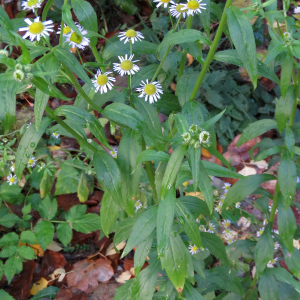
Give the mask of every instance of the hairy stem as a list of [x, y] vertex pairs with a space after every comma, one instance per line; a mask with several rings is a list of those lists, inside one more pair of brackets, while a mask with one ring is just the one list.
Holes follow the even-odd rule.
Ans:
[[218, 29], [215, 36], [213, 43], [208, 54], [202, 69], [200, 73], [194, 88], [191, 95], [190, 100], [194, 100], [203, 80], [206, 73], [212, 60], [216, 50], [219, 42], [222, 35], [223, 31], [226, 21], [226, 15], [225, 10], [229, 7], [231, 6], [232, 0], [227, 0], [219, 25]]

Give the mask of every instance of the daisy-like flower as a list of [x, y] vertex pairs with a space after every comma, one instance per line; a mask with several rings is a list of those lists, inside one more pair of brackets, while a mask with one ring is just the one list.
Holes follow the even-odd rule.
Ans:
[[9, 52], [7, 50], [3, 49], [0, 50], [0, 55], [7, 57], [9, 56]]
[[13, 162], [11, 162], [11, 166], [10, 169], [13, 173], [15, 170], [15, 163]]
[[195, 245], [189, 245], [188, 250], [189, 248], [190, 254], [192, 254], [193, 255], [199, 253], [200, 252], [199, 248]]
[[30, 123], [32, 122], [28, 122], [26, 125], [27, 130], [30, 126], [32, 124]]
[[197, 218], [196, 219], [196, 223], [198, 223], [199, 225], [200, 221], [199, 217]]
[[162, 5], [165, 7], [163, 8], [167, 8], [168, 4], [172, 1], [170, 0], [154, 0], [154, 2], [158, 3], [156, 6], [157, 8], [161, 6]]
[[95, 79], [93, 80], [92, 81], [94, 85], [96, 93], [97, 92], [100, 90], [100, 94], [107, 93], [108, 89], [111, 90], [112, 90], [113, 84], [111, 83], [116, 81], [117, 80], [113, 77], [109, 77], [108, 75], [113, 73], [111, 72], [105, 72], [103, 75], [102, 72], [99, 68], [95, 76]]
[[147, 101], [149, 97], [149, 103], [151, 104], [158, 101], [156, 100], [161, 98], [159, 94], [163, 94], [163, 92], [162, 87], [158, 81], [155, 81], [151, 83], [150, 84], [147, 78], [146, 83], [143, 80], [142, 83], [139, 88], [136, 89], [137, 92], [141, 92], [142, 93], [138, 96], [141, 97], [145, 97], [145, 101]]
[[189, 10], [187, 8], [183, 9], [184, 4], [178, 4], [172, 1], [169, 2], [172, 4], [170, 8], [170, 12], [173, 17], [178, 18], [179, 18], [180, 16], [184, 18], [188, 15], [187, 14], [186, 12]]
[[92, 143], [92, 139], [87, 139], [88, 144], [89, 143]]
[[210, 133], [206, 131], [202, 131], [199, 136], [199, 140], [201, 144], [208, 144], [210, 140]]
[[263, 224], [263, 226], [266, 226], [268, 224], [268, 220], [266, 219], [264, 219]]
[[300, 6], [299, 6], [295, 8], [294, 7], [294, 12], [295, 14], [300, 13]]
[[223, 189], [227, 191], [228, 191], [231, 186], [231, 184], [229, 183], [224, 183]]
[[20, 82], [24, 80], [25, 75], [23, 71], [19, 70], [15, 70], [13, 74], [14, 79], [18, 82]]
[[185, 143], [188, 143], [190, 141], [191, 137], [190, 133], [186, 132], [181, 135]]
[[199, 228], [200, 231], [205, 232], [206, 232], [206, 229], [204, 225], [200, 225]]
[[[63, 34], [63, 36], [67, 36], [69, 34], [73, 32], [73, 30], [68, 26], [66, 25], [68, 24], [64, 24], [64, 27], [62, 32]], [[83, 28], [78, 22], [75, 22], [75, 24], [80, 31], [84, 29]], [[57, 32], [55, 33], [60, 34], [61, 34], [61, 25], [60, 25]]]
[[201, 4], [202, 0], [188, 0], [188, 2], [182, 6], [182, 11], [185, 11], [187, 9], [186, 13], [188, 14], [186, 15], [191, 15], [193, 16], [195, 14], [201, 13], [201, 9], [202, 9], [206, 10], [205, 5], [207, 4]]
[[133, 30], [134, 29], [130, 29], [125, 32], [120, 32], [118, 36], [120, 39], [120, 41], [123, 41], [124, 39], [124, 44], [130, 41], [131, 41], [132, 44], [137, 41], [143, 41], [141, 40], [145, 38], [144, 37], [141, 33], [141, 32]]
[[222, 223], [222, 224], [225, 228], [229, 228], [231, 224], [231, 221], [227, 219], [228, 220], [224, 220]]
[[114, 148], [110, 151], [110, 155], [111, 153], [112, 157], [116, 158], [114, 157], [117, 157], [118, 150]]
[[19, 31], [27, 31], [23, 37], [23, 39], [26, 39], [28, 36], [31, 41], [35, 40], [40, 41], [41, 37], [45, 37], [51, 35], [48, 33], [53, 32], [53, 28], [54, 26], [52, 21], [50, 20], [42, 22], [40, 21], [39, 17], [38, 17], [34, 19], [34, 22], [32, 22], [27, 17], [24, 21], [28, 24], [28, 27], [25, 27], [19, 28]]
[[189, 131], [190, 133], [195, 134], [196, 134], [198, 130], [198, 126], [195, 124], [194, 124], [190, 126]]
[[139, 210], [141, 207], [142, 209], [142, 204], [140, 200], [137, 200], [135, 203], [135, 212]]
[[128, 75], [132, 74], [133, 75], [141, 69], [135, 64], [133, 63], [140, 61], [138, 60], [132, 61], [134, 55], [130, 55], [129, 59], [126, 53], [125, 57], [119, 56], [118, 57], [120, 61], [120, 63], [114, 63], [113, 66], [113, 70], [119, 73], [121, 76]]
[[14, 175], [10, 174], [7, 178], [7, 182], [8, 182], [10, 186], [17, 183], [18, 180], [17, 179], [16, 175]]
[[219, 196], [219, 194], [218, 190], [214, 190], [213, 193], [214, 196], [217, 197]]
[[262, 235], [265, 229], [263, 226], [258, 232], [257, 230], [256, 236], [259, 237]]
[[273, 268], [275, 264], [278, 260], [278, 258], [273, 258], [275, 259], [270, 260], [267, 265], [268, 268]]
[[207, 232], [212, 233], [214, 233], [215, 229], [215, 225], [213, 223], [209, 223]]
[[60, 137], [60, 133], [59, 135], [57, 132], [53, 132], [55, 133], [52, 133], [52, 136], [57, 139]]
[[23, 9], [23, 10], [27, 10], [28, 11], [32, 10], [33, 14], [36, 8], [40, 8], [41, 6], [41, 0], [30, 0], [28, 1], [23, 1], [21, 5]]
[[8, 140], [7, 138], [3, 138], [2, 140], [5, 144], [6, 142], [7, 144]]
[[236, 208], [240, 208], [241, 204], [240, 202], [237, 202], [235, 205]]
[[226, 240], [226, 241], [228, 244], [232, 244], [233, 243], [233, 239], [231, 237]]
[[230, 233], [232, 233], [230, 229], [226, 228], [225, 228], [223, 232], [226, 237], [230, 237], [232, 234]]
[[279, 242], [275, 242], [274, 245], [274, 250], [278, 250], [280, 247], [280, 246]]
[[76, 47], [80, 49], [84, 49], [87, 45], [88, 47], [90, 42], [89, 38], [85, 37], [84, 35], [88, 34], [87, 30], [84, 30], [83, 27], [79, 26], [77, 26], [81, 34], [80, 35], [75, 32], [71, 31], [67, 36], [66, 40], [72, 48], [74, 48]]
[[30, 157], [30, 159], [28, 161], [28, 167], [32, 167], [32, 168], [36, 165], [36, 161], [35, 157]]
[[220, 201], [216, 207], [215, 206], [215, 211], [218, 212], [220, 212], [222, 208], [223, 203], [221, 202]]

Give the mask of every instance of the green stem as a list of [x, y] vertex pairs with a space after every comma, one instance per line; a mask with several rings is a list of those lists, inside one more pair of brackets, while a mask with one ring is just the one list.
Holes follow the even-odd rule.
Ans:
[[226, 21], [226, 15], [225, 10], [232, 5], [232, 0], [227, 0], [219, 25], [218, 29], [217, 31], [212, 45], [205, 61], [202, 69], [200, 73], [195, 86], [193, 90], [191, 95], [190, 100], [194, 100], [203, 80], [206, 73], [212, 60], [216, 50], [219, 42], [222, 35], [223, 31]]
[[94, 103], [88, 96], [84, 91], [78, 82], [71, 70], [62, 62], [62, 65], [66, 73], [69, 77], [72, 83], [77, 90], [80, 95], [85, 99], [90, 106], [94, 108], [94, 109], [102, 114], [103, 114], [103, 109]]
[[77, 141], [91, 150], [91, 151], [96, 152], [98, 151], [95, 147], [88, 143], [86, 139], [83, 138], [70, 127], [59, 117], [54, 114], [50, 107], [46, 106], [45, 110], [49, 115], [52, 119], [53, 119], [59, 124], [66, 130], [70, 133], [71, 133], [73, 137], [77, 139]]
[[255, 274], [255, 276], [253, 280], [250, 288], [247, 292], [244, 298], [242, 299], [244, 300], [248, 300], [252, 293], [256, 285], [258, 278]]
[[[99, 54], [99, 53], [95, 46], [91, 46], [91, 49], [97, 62], [101, 64], [103, 64], [103, 61]], [[101, 71], [104, 73], [106, 71], [105, 67], [100, 67]]]
[[[145, 164], [145, 169], [151, 186], [153, 191], [155, 203], [158, 204], [159, 202], [157, 195], [156, 187], [155, 182], [155, 174], [154, 167], [151, 161], [146, 161]], [[144, 139], [142, 137], [142, 149], [143, 151], [146, 150], [146, 144]]]
[[[60, 46], [63, 42], [63, 35], [64, 25], [64, 21], [62, 17], [61, 22], [61, 28], [59, 40], [59, 44]], [[64, 0], [64, 4], [66, 5], [67, 4], [67, 0]]]
[[297, 108], [297, 102], [300, 91], [300, 72], [298, 69], [297, 76], [297, 83], [296, 81], [297, 86], [295, 96], [295, 98], [292, 110], [291, 115], [289, 122], [289, 127], [292, 127], [294, 122], [295, 117]]

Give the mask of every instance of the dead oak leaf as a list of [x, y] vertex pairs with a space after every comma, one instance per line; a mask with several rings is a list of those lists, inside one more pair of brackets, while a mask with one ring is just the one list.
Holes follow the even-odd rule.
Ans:
[[99, 282], [107, 282], [114, 275], [114, 271], [111, 265], [111, 261], [103, 259], [99, 259], [95, 261], [85, 259], [85, 260], [78, 262], [74, 264], [73, 273], [67, 274], [67, 280], [69, 287], [73, 286], [85, 292], [90, 293], [97, 288]]

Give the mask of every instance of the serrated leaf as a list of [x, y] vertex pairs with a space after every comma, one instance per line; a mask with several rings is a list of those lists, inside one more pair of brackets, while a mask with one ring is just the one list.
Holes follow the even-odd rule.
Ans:
[[15, 274], [19, 274], [22, 271], [23, 267], [21, 258], [15, 256], [13, 257], [8, 258], [3, 268], [4, 269], [4, 273], [7, 279], [8, 283], [9, 285], [11, 281]]
[[17, 215], [11, 214], [7, 214], [5, 215], [0, 217], [0, 225], [4, 226], [5, 227], [11, 228], [12, 227], [17, 223], [21, 222], [22, 221]]
[[23, 231], [20, 236], [20, 242], [28, 244], [37, 244], [37, 238], [35, 234], [33, 232], [28, 230], [29, 231]]
[[45, 197], [45, 198], [39, 205], [39, 213], [41, 214], [42, 218], [49, 220], [53, 219], [57, 211], [57, 203], [56, 199], [51, 200], [50, 196], [49, 195]]
[[3, 300], [13, 300], [15, 299], [2, 289], [0, 291], [0, 299]]
[[98, 215], [91, 213], [83, 216], [72, 221], [72, 226], [74, 230], [84, 233], [88, 233], [101, 229], [100, 218]]
[[38, 242], [44, 251], [47, 247], [52, 241], [54, 237], [54, 226], [51, 222], [47, 221], [43, 221], [41, 220], [35, 225], [34, 230], [34, 232], [36, 235]]
[[5, 246], [13, 245], [17, 245], [19, 241], [19, 236], [14, 232], [10, 232], [12, 233], [8, 233], [4, 235], [3, 236], [0, 240], [0, 247]]
[[23, 258], [28, 260], [32, 260], [36, 257], [35, 252], [31, 247], [23, 246], [21, 246], [18, 250], [18, 254]]
[[69, 224], [67, 223], [61, 223], [57, 226], [56, 230], [57, 236], [60, 241], [66, 246], [71, 242], [72, 236], [72, 230]]

